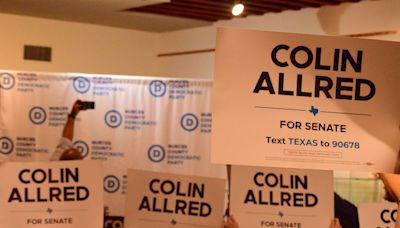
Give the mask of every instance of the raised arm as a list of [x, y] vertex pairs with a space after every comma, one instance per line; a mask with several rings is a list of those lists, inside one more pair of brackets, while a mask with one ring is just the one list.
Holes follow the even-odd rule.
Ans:
[[74, 127], [75, 119], [78, 114], [80, 110], [80, 105], [81, 101], [80, 100], [76, 100], [72, 108], [70, 113], [68, 115], [67, 121], [64, 127], [62, 134], [62, 136], [71, 140], [71, 141], [73, 140], [74, 132]]

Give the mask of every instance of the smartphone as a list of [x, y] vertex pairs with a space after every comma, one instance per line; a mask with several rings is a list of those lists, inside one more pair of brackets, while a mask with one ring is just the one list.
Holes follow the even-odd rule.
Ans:
[[80, 108], [80, 110], [95, 109], [95, 102], [89, 101], [81, 101], [80, 104], [79, 110]]

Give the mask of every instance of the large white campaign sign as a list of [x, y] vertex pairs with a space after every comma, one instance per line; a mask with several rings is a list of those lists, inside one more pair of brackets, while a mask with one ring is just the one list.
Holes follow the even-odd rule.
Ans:
[[358, 213], [359, 217], [360, 227], [377, 228], [394, 228], [396, 223], [397, 216], [398, 210], [398, 205], [395, 203], [391, 203], [386, 202], [382, 203], [363, 203], [358, 206]]
[[201, 227], [220, 228], [223, 220], [225, 192], [225, 179], [200, 177], [162, 173], [134, 170], [128, 170], [128, 189], [126, 206], [125, 227], [130, 228], [154, 227], [163, 228], [175, 227], [180, 228]]
[[292, 169], [287, 169], [260, 167], [232, 166], [231, 176], [230, 205], [230, 211], [236, 218], [241, 227], [261, 228], [268, 227], [291, 227], [300, 228], [329, 227], [331, 221], [334, 217], [333, 175], [331, 171], [323, 171]]
[[104, 195], [102, 187], [103, 179], [103, 164], [99, 161], [78, 161], [66, 162], [11, 162], [0, 166], [0, 227], [11, 228], [23, 227], [42, 228], [48, 227], [55, 228], [101, 228], [103, 225], [104, 203]]
[[170, 78], [70, 73], [53, 73], [4, 71], [0, 71], [0, 159], [16, 161], [33, 161], [48, 160], [60, 139], [69, 112], [77, 99], [95, 102], [94, 108], [79, 112], [75, 120], [73, 143], [76, 148], [80, 150], [85, 160], [103, 160], [105, 165], [104, 183], [106, 214], [114, 216], [123, 216], [127, 179], [127, 169], [132, 168], [173, 173], [217, 177], [225, 177], [225, 167], [210, 164], [211, 130], [211, 96], [212, 80], [186, 80]]
[[400, 84], [400, 43], [350, 38], [239, 30], [223, 28], [218, 30], [217, 40], [213, 98], [212, 162], [220, 163], [299, 168], [380, 171], [392, 172], [400, 145], [400, 95], [398, 88]]

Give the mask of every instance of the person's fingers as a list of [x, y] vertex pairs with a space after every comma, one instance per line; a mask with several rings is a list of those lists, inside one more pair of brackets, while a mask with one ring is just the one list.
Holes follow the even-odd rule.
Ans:
[[330, 228], [336, 228], [336, 219], [334, 219], [331, 221]]
[[81, 154], [78, 150], [74, 149], [70, 149], [65, 151], [64, 151], [60, 158], [60, 160], [82, 160], [83, 158]]
[[225, 227], [225, 222], [223, 221], [220, 227], [223, 228]]
[[400, 197], [400, 191], [398, 190], [398, 186], [400, 186], [400, 179], [399, 175], [395, 174], [387, 173], [381, 173], [380, 175], [380, 179], [381, 179], [384, 185], [386, 191], [391, 201], [397, 202]]
[[336, 219], [332, 220], [330, 227], [331, 228], [341, 228], [341, 225], [338, 218], [334, 218]]
[[237, 228], [239, 227], [238, 223], [237, 223], [235, 218], [231, 215], [230, 215], [227, 220], [226, 225], [225, 227], [228, 228]]

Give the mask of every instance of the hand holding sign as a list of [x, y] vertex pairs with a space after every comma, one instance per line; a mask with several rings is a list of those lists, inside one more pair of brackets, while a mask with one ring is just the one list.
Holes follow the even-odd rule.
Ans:
[[103, 209], [103, 189], [98, 187], [103, 185], [103, 166], [101, 162], [97, 161], [76, 161], [72, 162], [10, 162], [0, 167], [0, 172], [8, 174], [0, 176], [1, 187], [0, 190], [0, 215], [1, 227], [29, 227], [27, 226], [60, 228], [71, 227], [77, 228], [90, 227], [101, 227], [102, 223]]
[[330, 227], [331, 228], [342, 228], [342, 227], [338, 219], [336, 218], [333, 220], [332, 221]]
[[245, 227], [259, 228], [268, 227], [329, 227], [333, 214], [333, 174], [329, 171], [320, 171], [263, 167], [232, 166], [230, 212], [235, 215], [240, 226]]
[[238, 223], [235, 219], [233, 215], [230, 215], [224, 223], [223, 226], [223, 228], [239, 228], [239, 224]]

